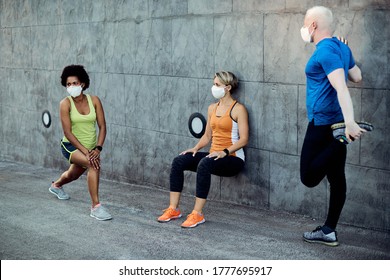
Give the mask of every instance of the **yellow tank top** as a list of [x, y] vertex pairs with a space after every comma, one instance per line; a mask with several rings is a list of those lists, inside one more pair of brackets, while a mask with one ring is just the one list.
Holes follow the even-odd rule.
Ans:
[[[89, 114], [85, 115], [80, 114], [75, 106], [73, 99], [69, 95], [68, 98], [70, 100], [71, 106], [70, 112], [71, 126], [72, 132], [82, 145], [88, 149], [93, 149], [96, 145], [97, 140], [96, 131], [96, 112], [90, 95], [86, 94], [87, 99], [90, 111]], [[70, 142], [64, 135], [63, 140], [65, 142]]]
[[[210, 152], [211, 153], [215, 151], [221, 151], [226, 148], [230, 147], [232, 145], [240, 139], [239, 134], [238, 125], [236, 121], [231, 118], [231, 112], [233, 108], [237, 103], [237, 101], [234, 101], [230, 108], [226, 112], [223, 116], [216, 116], [216, 110], [218, 106], [215, 106], [210, 119], [210, 124], [212, 131], [212, 136]], [[245, 156], [242, 148], [231, 154], [232, 156], [236, 156], [245, 161]]]

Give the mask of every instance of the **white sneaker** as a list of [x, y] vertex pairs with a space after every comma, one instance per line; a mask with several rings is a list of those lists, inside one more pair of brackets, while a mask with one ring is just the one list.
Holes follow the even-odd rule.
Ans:
[[316, 229], [310, 232], [306, 232], [303, 234], [303, 238], [306, 242], [315, 243], [319, 243], [324, 244], [330, 246], [335, 246], [339, 245], [337, 238], [337, 234], [336, 231], [334, 231], [328, 234], [326, 234], [322, 231], [322, 227], [318, 226]]
[[50, 185], [49, 191], [55, 195], [56, 195], [58, 199], [63, 200], [68, 200], [70, 198], [68, 194], [66, 194], [64, 190], [62, 189], [64, 188], [58, 188], [51, 186]]
[[92, 208], [91, 207], [91, 211], [90, 216], [102, 221], [104, 220], [108, 220], [112, 219], [112, 217], [104, 207], [99, 204], [98, 205]]

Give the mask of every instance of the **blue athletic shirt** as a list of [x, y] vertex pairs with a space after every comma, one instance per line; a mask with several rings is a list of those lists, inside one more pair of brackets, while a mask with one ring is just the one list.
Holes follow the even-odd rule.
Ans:
[[322, 40], [316, 45], [316, 49], [307, 64], [305, 69], [307, 85], [306, 95], [306, 103], [308, 118], [310, 122], [313, 120], [315, 125], [327, 125], [343, 121], [343, 117], [340, 105], [339, 104], [336, 91], [332, 86], [327, 77], [328, 74], [339, 68], [343, 68], [345, 73], [345, 79], [348, 80], [348, 70], [355, 66], [355, 62], [350, 48], [335, 37], [331, 38], [327, 38]]

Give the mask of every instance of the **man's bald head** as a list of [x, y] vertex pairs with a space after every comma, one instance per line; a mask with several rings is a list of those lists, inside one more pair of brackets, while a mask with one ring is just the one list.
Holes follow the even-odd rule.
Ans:
[[327, 8], [322, 6], [316, 6], [307, 10], [305, 17], [305, 26], [309, 26], [312, 22], [316, 22], [316, 28], [322, 31], [328, 31], [333, 34], [334, 30], [333, 19], [333, 15], [330, 9]]

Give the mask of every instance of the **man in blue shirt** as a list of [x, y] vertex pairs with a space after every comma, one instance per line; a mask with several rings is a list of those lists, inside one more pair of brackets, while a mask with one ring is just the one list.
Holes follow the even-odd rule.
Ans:
[[[304, 25], [301, 30], [302, 39], [306, 42], [316, 44], [316, 49], [306, 65], [307, 88], [306, 105], [309, 122], [301, 153], [300, 171], [302, 183], [311, 188], [317, 186], [326, 176], [330, 184], [330, 200], [327, 218], [323, 226], [319, 226], [313, 232], [306, 232], [302, 235], [305, 241], [333, 246], [338, 246], [337, 234], [335, 230], [346, 198], [345, 164], [346, 160], [346, 144], [357, 139], [365, 132], [367, 128], [355, 122], [352, 100], [346, 83], [347, 78], [353, 82], [360, 82], [362, 78], [360, 69], [355, 63], [352, 53], [345, 41], [333, 37], [333, 14], [327, 7], [317, 6], [308, 10], [305, 16]], [[332, 126], [341, 122], [343, 137], [340, 141], [334, 138]], [[340, 127], [340, 123], [335, 126]]]

